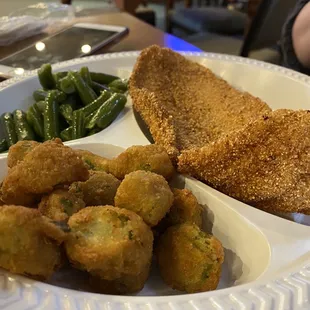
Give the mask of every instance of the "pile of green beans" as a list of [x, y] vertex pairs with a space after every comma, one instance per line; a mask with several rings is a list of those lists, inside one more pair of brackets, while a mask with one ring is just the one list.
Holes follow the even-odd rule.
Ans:
[[58, 137], [65, 141], [76, 139], [92, 135], [108, 127], [116, 118], [123, 109], [127, 101], [127, 82], [115, 76], [97, 72], [90, 72], [87, 67], [83, 67], [78, 71], [61, 72], [53, 73], [50, 64], [44, 64], [38, 71], [38, 76], [42, 89], [36, 90], [33, 94], [35, 103], [29, 107], [26, 112], [18, 109], [11, 113], [8, 112], [1, 115], [0, 120], [4, 134], [4, 138], [0, 140], [0, 152], [7, 151], [9, 147], [21, 140], [35, 140], [40, 142], [52, 139]]

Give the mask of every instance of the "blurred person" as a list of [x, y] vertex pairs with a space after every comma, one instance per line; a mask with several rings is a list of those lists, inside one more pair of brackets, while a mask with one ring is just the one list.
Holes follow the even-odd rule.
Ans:
[[283, 28], [281, 43], [281, 46], [283, 58], [283, 64], [284, 66], [302, 73], [310, 75], [310, 0], [298, 0], [295, 7], [290, 15], [287, 20]]

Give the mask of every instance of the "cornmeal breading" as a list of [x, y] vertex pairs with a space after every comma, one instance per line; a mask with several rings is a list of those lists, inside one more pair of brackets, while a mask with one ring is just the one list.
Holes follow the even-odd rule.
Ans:
[[5, 269], [11, 272], [30, 276], [39, 279], [47, 279], [61, 266], [63, 259], [60, 244], [66, 239], [67, 235], [57, 226], [47, 218], [41, 215], [38, 210], [19, 206], [6, 205], [0, 207], [0, 267]]
[[130, 94], [133, 100], [134, 108], [139, 112], [149, 128], [156, 143], [165, 147], [170, 157], [175, 161], [180, 151], [197, 147], [201, 147], [220, 138], [233, 131], [240, 129], [245, 125], [271, 109], [264, 102], [248, 93], [242, 92], [232, 87], [225, 81], [215, 75], [212, 71], [201, 65], [191, 61], [169, 49], [153, 46], [144, 50], [139, 57], [134, 68], [129, 84]]
[[55, 186], [66, 184], [70, 184], [75, 181], [84, 181], [88, 179], [89, 173], [84, 163], [74, 150], [63, 145], [60, 139], [50, 140], [37, 146], [12, 168], [9, 171], [4, 181], [1, 189], [3, 201], [7, 204], [20, 204], [26, 206], [31, 205], [35, 203], [39, 195], [51, 192]]
[[179, 172], [187, 173], [207, 183], [226, 194], [263, 210], [277, 212], [298, 212], [310, 214], [310, 117], [309, 111], [277, 110], [257, 119], [243, 129], [204, 147], [185, 151], [179, 157]]

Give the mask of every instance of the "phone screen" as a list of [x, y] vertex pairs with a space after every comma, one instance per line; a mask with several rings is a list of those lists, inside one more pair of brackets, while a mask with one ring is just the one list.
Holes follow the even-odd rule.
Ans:
[[22, 68], [26, 70], [31, 70], [39, 68], [43, 63], [51, 63], [51, 64], [71, 59], [82, 56], [91, 52], [95, 46], [109, 39], [118, 32], [104, 30], [78, 27], [72, 27], [60, 33], [38, 42], [34, 45], [27, 48], [19, 52], [1, 60], [0, 63], [3, 65], [16, 68]]

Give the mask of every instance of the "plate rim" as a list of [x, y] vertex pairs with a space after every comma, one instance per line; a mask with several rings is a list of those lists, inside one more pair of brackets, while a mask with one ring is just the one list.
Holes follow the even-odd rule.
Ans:
[[[191, 56], [199, 58], [206, 58], [212, 60], [216, 60], [229, 62], [233, 62], [237, 63], [261, 68], [268, 71], [282, 74], [292, 79], [308, 86], [310, 86], [310, 77], [302, 73], [293, 70], [288, 68], [258, 60], [254, 59], [247, 58], [239, 56], [218, 53], [200, 52], [185, 52], [179, 52], [181, 55], [189, 57]], [[80, 58], [76, 58], [69, 60], [57, 63], [52, 65], [53, 69], [58, 70], [65, 67], [70, 66], [81, 64], [93, 61], [108, 60], [108, 59], [137, 57], [142, 51], [131, 51], [127, 52], [123, 52], [109, 53], [97, 55], [88, 56]], [[0, 83], [0, 91], [7, 87], [12, 85], [25, 79], [33, 76], [37, 74], [37, 69], [28, 71], [19, 76], [14, 77], [1, 82]]]

